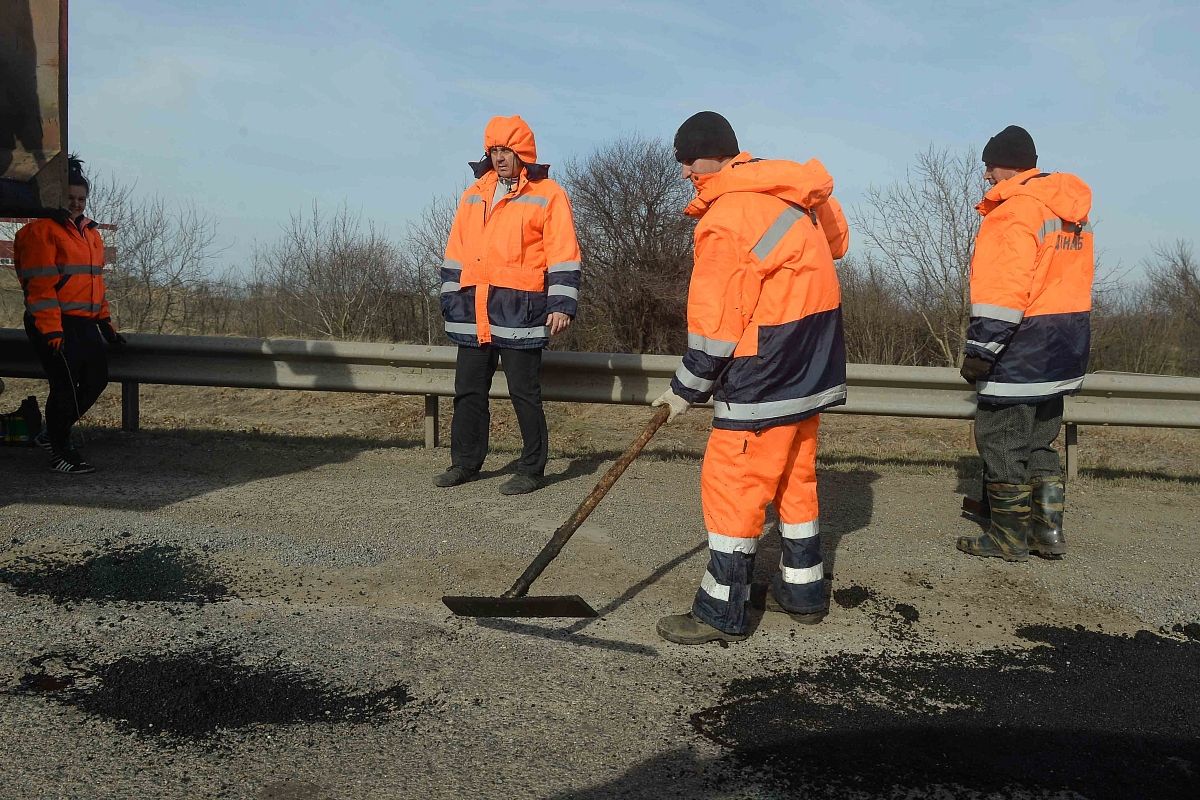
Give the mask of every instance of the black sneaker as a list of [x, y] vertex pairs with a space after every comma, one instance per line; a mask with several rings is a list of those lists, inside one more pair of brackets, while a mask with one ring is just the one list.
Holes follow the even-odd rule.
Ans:
[[450, 467], [444, 472], [434, 477], [434, 482], [435, 486], [442, 487], [451, 487], [459, 485], [475, 479], [478, 474], [478, 470], [472, 470], [465, 467], [455, 465]]
[[83, 474], [95, 472], [95, 467], [83, 460], [78, 451], [74, 450], [69, 450], [61, 453], [54, 453], [50, 465], [51, 471], [70, 474]]
[[53, 446], [46, 429], [43, 429], [33, 437], [33, 444], [47, 451], [53, 451]]

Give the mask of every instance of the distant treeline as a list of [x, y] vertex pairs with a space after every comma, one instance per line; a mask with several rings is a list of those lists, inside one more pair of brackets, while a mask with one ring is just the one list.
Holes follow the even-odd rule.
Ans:
[[[236, 272], [217, 273], [216, 223], [192, 205], [136, 197], [130, 186], [94, 179], [89, 215], [120, 227], [105, 238], [119, 253], [108, 274], [109, 299], [122, 329], [163, 333], [340, 339], [444, 344], [438, 300], [439, 268], [457, 197], [436, 198], [397, 240], [387, 238], [369, 221], [343, 207], [330, 211], [315, 206], [295, 213], [276, 241], [256, 248], [250, 264]], [[851, 254], [839, 263], [849, 358], [851, 362], [949, 367], [959, 360], [969, 310], [968, 269], [979, 218], [973, 207], [984, 190], [976, 155], [932, 150], [918, 155], [906, 179], [869, 192], [861, 206], [849, 210], [852, 234]], [[686, 340], [686, 300], [694, 222], [679, 213], [692, 194], [665, 142], [628, 136], [553, 171], [572, 199], [584, 261], [579, 319], [555, 348], [611, 352], [682, 353]], [[1114, 276], [1098, 264], [1093, 316], [1092, 369], [1200, 375], [1200, 270], [1189, 241], [1150, 244], [1142, 278]], [[0, 324], [20, 325], [20, 295], [10, 271], [0, 283]], [[1098, 225], [1097, 241], [1103, 243], [1104, 225]]]

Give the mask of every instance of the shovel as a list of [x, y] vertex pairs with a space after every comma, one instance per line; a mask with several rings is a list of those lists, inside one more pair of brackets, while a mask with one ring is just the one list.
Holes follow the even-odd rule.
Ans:
[[568, 520], [554, 532], [550, 540], [509, 590], [498, 597], [442, 596], [442, 601], [455, 615], [477, 617], [595, 617], [599, 615], [587, 602], [577, 595], [526, 597], [531, 585], [559, 553], [571, 537], [669, 416], [670, 409], [665, 405], [657, 411], [637, 438], [609, 469]]

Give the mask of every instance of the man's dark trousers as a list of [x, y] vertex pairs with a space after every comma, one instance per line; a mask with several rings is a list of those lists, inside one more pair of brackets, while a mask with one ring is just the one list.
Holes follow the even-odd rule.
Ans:
[[486, 345], [481, 347], [459, 346], [457, 356], [455, 382], [454, 414], [451, 426], [451, 450], [452, 464], [476, 471], [481, 468], [488, 451], [490, 420], [488, 395], [498, 363], [502, 363], [524, 444], [517, 472], [541, 478], [544, 473], [548, 455], [548, 429], [541, 401], [540, 374], [543, 348], [523, 349], [503, 348]]
[[975, 419], [975, 436], [978, 450], [984, 462], [985, 483], [997, 483], [1025, 485], [1036, 479], [1062, 477], [1059, 456], [1053, 445], [1061, 428], [1064, 405], [1062, 396], [1036, 403], [1007, 405], [979, 403]]
[[36, 328], [30, 315], [24, 317], [26, 332], [42, 363], [48, 380], [49, 392], [46, 403], [46, 433], [57, 452], [68, 448], [71, 427], [90, 409], [108, 384], [108, 361], [107, 346], [95, 320], [79, 318], [63, 314], [62, 322], [64, 336], [62, 347], [57, 351], [50, 347], [45, 338]]

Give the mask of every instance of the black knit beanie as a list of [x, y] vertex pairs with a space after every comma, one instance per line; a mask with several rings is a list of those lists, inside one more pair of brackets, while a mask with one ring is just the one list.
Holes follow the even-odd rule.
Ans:
[[1025, 129], [1015, 125], [1010, 125], [989, 140], [983, 150], [982, 160], [985, 164], [1022, 170], [1037, 167], [1037, 155], [1032, 137]]
[[687, 163], [699, 158], [717, 158], [737, 155], [740, 151], [734, 131], [728, 121], [718, 113], [710, 111], [702, 111], [688, 118], [679, 128], [674, 138], [675, 159], [681, 163]]

